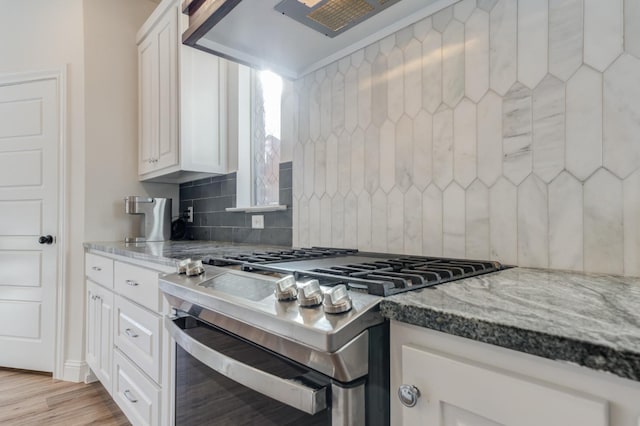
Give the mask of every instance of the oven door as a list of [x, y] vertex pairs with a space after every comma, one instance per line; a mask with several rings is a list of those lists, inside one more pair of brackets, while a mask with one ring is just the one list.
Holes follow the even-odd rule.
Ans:
[[330, 379], [300, 365], [190, 316], [166, 319], [166, 326], [176, 343], [176, 394], [175, 421], [177, 426], [206, 424], [227, 425], [301, 425], [332, 425], [332, 411], [328, 406], [332, 385]]

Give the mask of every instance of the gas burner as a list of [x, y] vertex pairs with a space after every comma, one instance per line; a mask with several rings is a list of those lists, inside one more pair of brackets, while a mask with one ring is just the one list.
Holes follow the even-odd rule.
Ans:
[[328, 286], [343, 284], [350, 289], [380, 296], [387, 296], [407, 291], [434, 286], [447, 282], [497, 271], [505, 268], [500, 263], [491, 261], [457, 259], [433, 257], [410, 256], [376, 253], [363, 253], [353, 249], [341, 249], [317, 247], [279, 251], [259, 252], [206, 259], [209, 263], [218, 266], [240, 265], [242, 270], [252, 272], [291, 274], [299, 281], [314, 279], [319, 281], [321, 285]]
[[227, 255], [220, 257], [210, 256], [206, 256], [203, 261], [204, 262], [214, 266], [224, 266], [254, 264], [264, 264], [307, 259], [305, 260], [328, 258], [355, 254], [359, 251], [356, 249], [345, 249], [316, 247], [305, 248], [286, 250], [245, 253], [232, 255]]

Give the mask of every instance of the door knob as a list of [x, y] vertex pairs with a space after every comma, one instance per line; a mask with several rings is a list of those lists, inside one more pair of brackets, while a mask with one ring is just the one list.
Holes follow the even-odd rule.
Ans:
[[40, 236], [38, 241], [40, 244], [44, 244], [51, 245], [54, 241], [54, 240], [53, 236], [49, 235], [45, 235], [47, 236]]

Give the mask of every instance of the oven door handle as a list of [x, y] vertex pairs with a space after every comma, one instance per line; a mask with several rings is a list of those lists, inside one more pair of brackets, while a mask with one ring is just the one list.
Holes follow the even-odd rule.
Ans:
[[318, 389], [309, 387], [297, 381], [281, 378], [252, 367], [220, 353], [194, 339], [183, 331], [179, 326], [175, 324], [170, 316], [165, 316], [165, 326], [175, 341], [189, 354], [220, 374], [244, 386], [287, 405], [312, 415], [327, 409], [327, 388], [323, 387]]

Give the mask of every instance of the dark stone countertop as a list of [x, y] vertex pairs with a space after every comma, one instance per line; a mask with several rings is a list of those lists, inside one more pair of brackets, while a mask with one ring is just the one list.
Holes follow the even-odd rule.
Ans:
[[587, 274], [559, 271], [514, 268], [494, 273], [453, 282], [419, 291], [409, 292], [383, 299], [381, 306], [383, 315], [391, 319], [555, 360], [567, 361], [640, 382], [640, 278], [624, 277], [600, 274]]
[[84, 242], [84, 248], [155, 263], [170, 266], [174, 266], [181, 260], [188, 258], [195, 260], [200, 260], [206, 256], [219, 256], [258, 251], [285, 250], [291, 248], [287, 247], [249, 244], [236, 244], [229, 242], [207, 241], [167, 241], [163, 242], [152, 242], [129, 244], [122, 242]]

